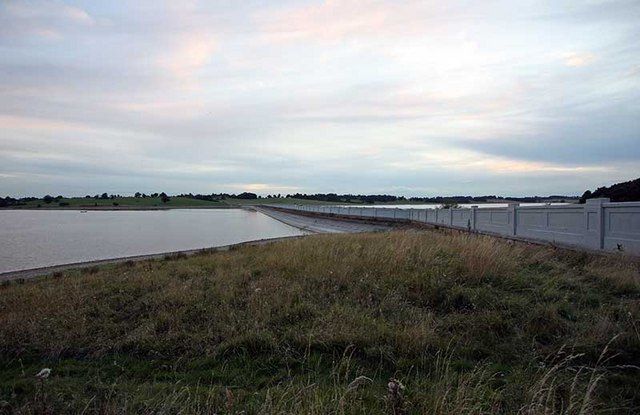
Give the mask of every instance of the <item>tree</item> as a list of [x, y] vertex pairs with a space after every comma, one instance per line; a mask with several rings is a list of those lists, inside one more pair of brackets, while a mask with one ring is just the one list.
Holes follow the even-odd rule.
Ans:
[[162, 192], [160, 195], [161, 201], [164, 203], [166, 203], [171, 200], [170, 199], [165, 192]]
[[257, 195], [254, 193], [248, 192], [244, 192], [236, 196], [239, 199], [257, 199]]
[[134, 196], [135, 198], [139, 198], [141, 197], [141, 193], [140, 192], [136, 192]]
[[452, 209], [459, 208], [459, 206], [457, 203], [453, 202], [445, 202], [439, 207], [442, 209]]
[[7, 195], [4, 199], [0, 197], [0, 207], [4, 207], [21, 204], [17, 199], [12, 198], [8, 196]]
[[633, 180], [615, 184], [608, 187], [600, 187], [588, 195], [585, 191], [585, 193], [581, 198], [581, 203], [588, 198], [608, 198], [613, 202], [619, 202], [640, 201], [640, 178]]
[[99, 197], [102, 199], [108, 199], [109, 197], [107, 193], [106, 192], [104, 193]]
[[592, 192], [589, 190], [588, 190], [584, 192], [579, 201], [579, 203], [583, 204], [586, 203], [586, 200], [592, 197]]
[[55, 199], [52, 196], [48, 195], [47, 195], [43, 197], [43, 201], [48, 204], [49, 204]]

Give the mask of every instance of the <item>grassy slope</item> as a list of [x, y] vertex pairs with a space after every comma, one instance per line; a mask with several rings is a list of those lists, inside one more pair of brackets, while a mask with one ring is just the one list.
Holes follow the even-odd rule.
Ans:
[[[543, 247], [519, 245], [488, 237], [425, 232], [396, 232], [389, 234], [325, 235], [220, 253], [110, 266], [72, 272], [49, 279], [0, 286], [0, 399], [8, 410], [18, 412], [139, 412], [234, 413], [393, 413], [393, 407], [415, 413], [577, 413], [638, 411], [640, 403], [640, 371], [632, 366], [640, 362], [640, 287], [639, 264], [630, 259], [597, 257]], [[398, 378], [406, 388], [401, 400], [387, 396], [388, 378]], [[52, 369], [52, 376], [42, 383], [32, 376], [46, 366]], [[357, 376], [367, 376], [372, 382], [365, 379], [348, 386]]]
[[222, 201], [210, 201], [194, 199], [186, 197], [171, 197], [167, 203], [162, 203], [161, 199], [148, 197], [146, 198], [124, 197], [113, 199], [97, 199], [91, 198], [77, 197], [75, 198], [64, 198], [59, 201], [55, 201], [48, 204], [41, 200], [30, 201], [26, 203], [25, 207], [35, 207], [39, 205], [44, 208], [55, 208], [59, 207], [59, 202], [67, 202], [69, 207], [85, 207], [104, 206], [112, 207], [114, 202], [118, 203], [119, 207], [223, 207], [243, 205], [270, 204], [333, 204], [330, 202], [324, 202], [320, 201], [289, 198], [253, 199], [226, 199]]
[[[114, 199], [99, 199], [78, 197], [76, 198], [62, 198], [60, 202], [66, 202], [72, 207], [84, 207], [103, 206], [113, 206], [114, 201], [122, 207], [126, 206], [143, 207], [147, 206], [152, 207], [158, 206], [159, 207], [202, 206], [221, 207], [226, 206], [220, 202], [206, 201], [182, 197], [171, 197], [167, 203], [163, 203], [160, 198], [153, 198], [149, 197], [145, 198], [126, 197], [122, 197]], [[44, 203], [42, 200], [28, 202], [26, 206], [30, 207], [34, 207], [39, 204], [43, 207], [59, 207], [59, 202], [55, 201], [49, 204]]]

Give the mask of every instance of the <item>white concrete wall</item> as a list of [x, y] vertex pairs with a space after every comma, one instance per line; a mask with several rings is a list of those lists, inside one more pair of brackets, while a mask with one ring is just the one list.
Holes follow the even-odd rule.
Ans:
[[446, 225], [451, 225], [451, 216], [450, 209], [436, 209], [436, 216], [435, 221], [434, 223]]
[[509, 233], [510, 225], [510, 219], [507, 208], [487, 208], [479, 209], [475, 209], [475, 226], [473, 230], [507, 235]]
[[516, 235], [520, 237], [560, 243], [577, 246], [581, 246], [585, 240], [586, 228], [584, 210], [583, 205], [570, 205], [566, 206], [522, 207], [517, 209], [516, 226]]
[[426, 221], [424, 222], [429, 223], [436, 223], [437, 218], [436, 220], [437, 209], [427, 209]]
[[452, 222], [451, 225], [452, 226], [460, 228], [471, 229], [471, 213], [472, 213], [471, 209], [460, 208], [456, 208], [451, 211]]
[[[603, 214], [602, 222], [603, 228], [602, 242], [604, 250], [620, 250], [635, 253], [640, 253], [640, 202], [628, 202], [624, 203], [606, 203], [602, 204]], [[593, 220], [597, 220], [594, 216]]]
[[278, 207], [293, 210], [362, 218], [399, 221], [411, 221], [509, 237], [515, 237], [526, 240], [546, 242], [595, 250], [620, 251], [640, 256], [640, 202], [611, 203], [606, 199], [590, 199], [584, 205], [532, 206], [520, 206], [512, 204], [505, 208], [414, 209], [346, 207], [307, 205], [274, 205]]

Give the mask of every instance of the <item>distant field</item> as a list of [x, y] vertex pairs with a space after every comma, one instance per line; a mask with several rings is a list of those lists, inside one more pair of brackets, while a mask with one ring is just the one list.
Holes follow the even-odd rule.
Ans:
[[34, 207], [49, 208], [72, 207], [141, 207], [222, 207], [264, 204], [334, 204], [331, 202], [326, 202], [311, 200], [288, 198], [234, 199], [224, 199], [220, 201], [212, 201], [202, 200], [185, 197], [171, 197], [167, 203], [163, 203], [161, 199], [149, 197], [144, 198], [126, 197], [121, 197], [113, 199], [99, 199], [91, 198], [78, 197], [74, 198], [63, 198], [59, 200], [55, 200], [47, 204], [42, 199], [31, 201], [20, 207]]
[[145, 198], [123, 197], [112, 199], [101, 199], [78, 197], [76, 198], [64, 198], [47, 204], [42, 199], [28, 202], [26, 207], [36, 207], [39, 205], [43, 208], [50, 208], [61, 207], [60, 203], [68, 203], [68, 207], [113, 207], [115, 202], [121, 207], [131, 206], [132, 207], [179, 207], [198, 206], [225, 207], [225, 203], [200, 200], [182, 197], [171, 197], [169, 201], [164, 204], [160, 198], [155, 198], [149, 197]]
[[[320, 235], [262, 246], [245, 247], [231, 251], [73, 270], [44, 279], [0, 285], [0, 413], [47, 414], [52, 413], [313, 414], [601, 414], [638, 413], [640, 406], [640, 263], [630, 257], [603, 257], [505, 241], [485, 236], [416, 231], [352, 235]], [[34, 375], [44, 368], [51, 368], [51, 375], [41, 382]]]

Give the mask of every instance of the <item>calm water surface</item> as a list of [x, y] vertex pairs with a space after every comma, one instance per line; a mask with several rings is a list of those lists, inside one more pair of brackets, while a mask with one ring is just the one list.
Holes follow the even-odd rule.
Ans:
[[163, 211], [89, 211], [85, 213], [78, 211], [66, 211], [0, 210], [0, 273], [17, 270], [85, 261], [219, 246], [252, 240], [297, 235], [303, 235], [302, 231], [284, 224], [260, 213], [237, 209], [201, 210], [176, 209]]

